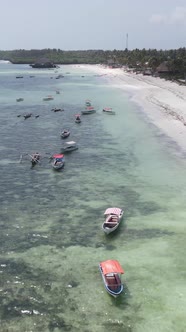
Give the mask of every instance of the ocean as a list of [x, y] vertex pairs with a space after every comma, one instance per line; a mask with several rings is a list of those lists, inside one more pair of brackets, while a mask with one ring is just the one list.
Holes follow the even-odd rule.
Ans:
[[[185, 273], [186, 165], [185, 158], [174, 142], [152, 123], [138, 106], [132, 103], [128, 93], [113, 85], [107, 76], [101, 76], [81, 66], [60, 66], [60, 68], [47, 70], [32, 69], [29, 65], [15, 65], [1, 62], [0, 67], [0, 242], [1, 249], [0, 260], [0, 304], [1, 332], [57, 332], [62, 331], [103, 332], [182, 332], [186, 330], [185, 312], [186, 302]], [[113, 298], [106, 292], [98, 267], [100, 262], [109, 259], [117, 259], [125, 270], [123, 277], [124, 291], [117, 299]], [[71, 133], [68, 139], [77, 142], [79, 149], [65, 156], [65, 168], [58, 172], [53, 170], [50, 161], [50, 156], [55, 153], [59, 153], [64, 142], [59, 135], [64, 128], [70, 129]], [[101, 227], [104, 220], [104, 210], [109, 207], [121, 207], [124, 211], [124, 217], [118, 229], [115, 233], [106, 236]], [[82, 124], [75, 124], [75, 115], [85, 108], [85, 99], [90, 99], [97, 111], [94, 115], [82, 115]], [[40, 163], [32, 168], [29, 155], [38, 151], [42, 157]], [[103, 107], [112, 107], [116, 114], [110, 115], [102, 113]], [[50, 111], [55, 107], [64, 109], [63, 113]], [[24, 115], [32, 112], [32, 117], [25, 120]], [[53, 96], [53, 100], [43, 101], [47, 96]], [[24, 98], [22, 102], [16, 102], [16, 98]]]

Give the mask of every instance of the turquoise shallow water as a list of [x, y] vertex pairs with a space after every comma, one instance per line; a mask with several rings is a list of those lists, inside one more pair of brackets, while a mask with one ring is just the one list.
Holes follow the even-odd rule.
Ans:
[[[185, 274], [185, 231], [186, 165], [185, 160], [175, 143], [152, 124], [148, 120], [141, 109], [131, 103], [128, 95], [121, 90], [111, 85], [106, 77], [99, 77], [85, 68], [64, 66], [57, 70], [40, 71], [24, 66], [0, 64], [0, 106], [0, 205], [0, 243], [1, 247], [0, 262], [0, 301], [1, 331], [39, 331], [126, 332], [159, 332], [174, 331], [186, 331], [185, 312], [186, 303]], [[117, 300], [106, 294], [98, 268], [99, 262], [107, 259], [118, 259], [125, 271], [123, 278], [125, 291]], [[60, 172], [53, 172], [48, 157], [53, 153], [58, 153], [63, 142], [60, 137], [60, 132], [64, 127], [71, 130], [70, 138], [78, 143], [79, 149], [66, 156], [65, 168]], [[117, 232], [107, 237], [102, 231], [103, 213], [108, 206], [118, 206], [125, 210], [124, 218]], [[74, 114], [81, 112], [86, 98], [91, 99], [97, 110], [96, 114], [83, 116], [81, 125], [74, 123]], [[40, 164], [32, 169], [25, 155], [20, 163], [20, 155], [33, 152], [37, 150], [44, 156]], [[102, 107], [114, 107], [117, 115], [113, 116], [102, 113]], [[64, 107], [64, 112], [51, 112], [52, 107]], [[42, 101], [48, 95], [52, 95], [54, 100], [47, 102]], [[31, 112], [33, 116], [26, 120], [21, 115]], [[16, 103], [18, 97], [24, 97], [24, 102]], [[55, 79], [63, 72], [64, 78]], [[24, 79], [16, 79], [17, 75], [22, 75]], [[56, 95], [56, 90], [60, 90], [60, 94]]]

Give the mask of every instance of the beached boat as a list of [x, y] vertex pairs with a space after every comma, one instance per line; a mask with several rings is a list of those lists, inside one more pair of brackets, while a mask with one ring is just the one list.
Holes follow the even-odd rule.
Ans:
[[77, 123], [81, 123], [81, 119], [80, 114], [76, 114], [75, 117], [75, 122]]
[[106, 289], [109, 294], [115, 297], [116, 297], [122, 293], [123, 289], [124, 288], [122, 283], [121, 282], [121, 274], [124, 274], [124, 271], [120, 264], [117, 260], [108, 260], [101, 262], [99, 265], [100, 272], [102, 276], [103, 281]]
[[106, 209], [104, 213], [105, 219], [105, 220], [102, 225], [102, 230], [103, 228], [104, 232], [108, 234], [116, 230], [118, 227], [123, 216], [124, 211], [122, 209], [113, 207], [115, 208], [110, 208]]
[[105, 107], [105, 109], [104, 107], [102, 111], [108, 114], [115, 114], [115, 110], [114, 112], [113, 109], [109, 107]]
[[78, 149], [77, 143], [74, 141], [68, 141], [68, 143], [67, 141], [61, 149], [61, 152], [64, 153], [73, 151], [77, 149]]
[[92, 106], [91, 105], [91, 101], [87, 99], [85, 102], [85, 106], [88, 107]]
[[96, 112], [95, 108], [92, 106], [88, 106], [90, 107], [86, 107], [84, 111], [83, 109], [81, 112], [83, 115], [88, 114], [92, 114]]
[[56, 154], [52, 156], [53, 161], [52, 164], [53, 169], [58, 170], [64, 167], [65, 162], [64, 155], [62, 154]]
[[64, 129], [61, 133], [61, 138], [65, 139], [66, 138], [70, 135], [70, 130]]

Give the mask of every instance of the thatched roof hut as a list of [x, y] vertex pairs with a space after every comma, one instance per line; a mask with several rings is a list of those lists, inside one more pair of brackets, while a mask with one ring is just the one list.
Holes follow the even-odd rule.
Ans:
[[162, 62], [156, 69], [156, 72], [160, 74], [163, 73], [170, 73], [170, 71], [166, 61]]

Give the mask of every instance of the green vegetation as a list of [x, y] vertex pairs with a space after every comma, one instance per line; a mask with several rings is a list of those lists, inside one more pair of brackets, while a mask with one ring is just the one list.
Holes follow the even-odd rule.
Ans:
[[134, 68], [137, 70], [143, 70], [147, 67], [151, 69], [153, 75], [156, 71], [157, 67], [162, 63], [166, 64], [167, 69], [165, 75], [169, 75], [180, 78], [186, 78], [186, 48], [178, 48], [180, 49], [171, 50], [141, 49], [135, 49], [130, 51], [126, 49], [124, 50], [88, 50], [64, 51], [59, 49], [25, 50], [0, 51], [0, 60], [7, 60], [17, 64], [31, 64], [43, 60], [52, 62], [56, 64], [108, 64], [115, 67], [126, 65], [130, 68]]

